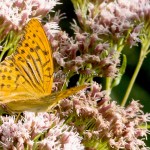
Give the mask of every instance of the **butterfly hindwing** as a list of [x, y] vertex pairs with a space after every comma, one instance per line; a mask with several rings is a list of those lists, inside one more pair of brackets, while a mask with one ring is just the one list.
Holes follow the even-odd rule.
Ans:
[[82, 89], [86, 88], [86, 85], [79, 85], [81, 86], [74, 87], [66, 90], [53, 93], [49, 96], [47, 96], [45, 97], [45, 101], [47, 101], [47, 102], [52, 104], [48, 105], [50, 106], [49, 109], [54, 106], [61, 100], [74, 94], [80, 91], [80, 90], [84, 90]]
[[[62, 91], [56, 92], [46, 96], [44, 96], [39, 99], [34, 99], [34, 97], [31, 99], [29, 98], [25, 100], [16, 101], [12, 101], [6, 104], [7, 105], [7, 109], [10, 111], [16, 112], [29, 111], [39, 112], [46, 111], [48, 112], [52, 110], [52, 107], [56, 106], [57, 103], [61, 100], [69, 96], [74, 94], [83, 89], [87, 86], [83, 85], [81, 86], [75, 87]], [[17, 104], [20, 107], [16, 107]]]

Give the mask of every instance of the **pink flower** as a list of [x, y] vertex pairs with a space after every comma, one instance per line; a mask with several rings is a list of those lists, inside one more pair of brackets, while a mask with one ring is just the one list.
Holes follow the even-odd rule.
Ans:
[[33, 0], [20, 1], [16, 0], [8, 0], [4, 1], [1, 1], [0, 4], [0, 22], [1, 20], [0, 27], [4, 30], [0, 31], [2, 32], [1, 38], [3, 34], [4, 35], [7, 35], [11, 30], [15, 30], [16, 31], [21, 30], [24, 26], [29, 20], [30, 19], [34, 17], [39, 17], [41, 18], [45, 16], [58, 4], [60, 4], [58, 0], [42, 0], [44, 1], [36, 0], [37, 1]]
[[[74, 5], [80, 26], [87, 30], [86, 31], [86, 32], [90, 31], [97, 34], [98, 36], [99, 37], [105, 41], [107, 40], [111, 42], [112, 40], [114, 44], [123, 44], [118, 42], [121, 39], [125, 42], [131, 46], [135, 45], [140, 41], [139, 39], [140, 34], [141, 36], [140, 29], [138, 33], [135, 30], [140, 24], [144, 22], [144, 24], [149, 26], [149, 17], [150, 7], [149, 0], [143, 0], [145, 1], [140, 0], [136, 0], [130, 1], [126, 0], [110, 1], [102, 1], [98, 2], [92, 1], [88, 1], [84, 7], [84, 3], [81, 4], [80, 1], [78, 1], [72, 0], [72, 1]], [[127, 37], [129, 33], [132, 33], [131, 36]]]
[[93, 83], [90, 91], [82, 91], [75, 95], [70, 98], [66, 99], [61, 102], [58, 110], [59, 114], [63, 119], [66, 118], [68, 124], [76, 127], [78, 131], [83, 137], [83, 143], [86, 147], [90, 148], [95, 147], [93, 148], [97, 149], [104, 146], [108, 148], [121, 149], [128, 149], [126, 150], [146, 148], [145, 144], [143, 140], [147, 137], [148, 129], [144, 129], [139, 126], [143, 125], [148, 123], [146, 122], [150, 122], [150, 114], [144, 114], [141, 109], [142, 105], [136, 101], [133, 100], [126, 108], [121, 107], [114, 101], [110, 101], [110, 97], [108, 97], [107, 91], [101, 91], [101, 87], [97, 84]]
[[[68, 146], [70, 149], [72, 144], [73, 144], [72, 150], [82, 150], [85, 148], [84, 147], [81, 143], [82, 138], [79, 135], [77, 131], [75, 131], [74, 127], [70, 127], [64, 124], [64, 121], [60, 121], [60, 119], [53, 114], [43, 113], [38, 113], [36, 116], [35, 113], [25, 112], [23, 118], [16, 123], [15, 119], [16, 119], [14, 116], [10, 117], [1, 117], [2, 123], [0, 127], [0, 136], [1, 146], [5, 149], [18, 149], [22, 150], [27, 148], [28, 147], [30, 149], [39, 147], [39, 149], [45, 149], [50, 150], [48, 149], [55, 150], [60, 149], [64, 146], [64, 150], [67, 150]], [[41, 139], [37, 142], [38, 138]]]
[[75, 74], [81, 74], [86, 77], [87, 75], [93, 77], [98, 76], [109, 77], [107, 76], [115, 77], [117, 72], [118, 72], [118, 66], [120, 62], [119, 57], [119, 52], [115, 51], [112, 49], [108, 50], [109, 48], [109, 44], [105, 43], [101, 43], [99, 38], [94, 34], [91, 35], [83, 33], [79, 33], [75, 34], [75, 39], [72, 39], [74, 38], [68, 36], [65, 32], [59, 31], [61, 32], [56, 33], [54, 37], [52, 38], [51, 39], [51, 43], [54, 51], [53, 56], [56, 63], [55, 68], [56, 66], [56, 70], [59, 70], [61, 65], [65, 73], [68, 73], [68, 70], [70, 70], [70, 74], [74, 75]]

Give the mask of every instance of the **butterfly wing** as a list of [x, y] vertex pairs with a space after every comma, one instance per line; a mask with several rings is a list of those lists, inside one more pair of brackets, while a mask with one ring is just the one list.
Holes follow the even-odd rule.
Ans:
[[73, 94], [86, 87], [85, 86], [81, 86], [69, 89], [69, 90], [62, 91], [51, 94], [52, 85], [53, 81], [53, 70], [52, 51], [44, 31], [41, 25], [37, 19], [31, 19], [25, 28], [25, 33], [23, 38], [20, 44], [15, 53], [5, 59], [0, 65], [0, 103], [4, 106], [9, 110], [14, 112], [31, 111], [37, 111], [35, 112], [49, 110], [53, 106], [60, 100]]
[[75, 94], [81, 90], [85, 89], [86, 87], [86, 85], [79, 85], [81, 86], [77, 86], [66, 90], [53, 93], [50, 95], [44, 97], [45, 100], [43, 101], [47, 101], [46, 102], [51, 104], [47, 106], [50, 106], [46, 109], [48, 110], [51, 110], [52, 107], [56, 105], [59, 101], [65, 98], [74, 94]]
[[[51, 111], [52, 107], [56, 105], [61, 99], [62, 101], [62, 99], [74, 94], [83, 89], [87, 86], [83, 85], [81, 86], [80, 86], [72, 88], [62, 91], [56, 92], [46, 96], [40, 97], [42, 98], [38, 100], [34, 100], [34, 98], [30, 99], [31, 98], [24, 100], [16, 101], [12, 101], [8, 103], [6, 103], [7, 107], [8, 110], [12, 112], [12, 111], [15, 112], [30, 111], [34, 112]], [[15, 107], [18, 105], [20, 107]]]
[[25, 33], [23, 38], [15, 53], [8, 57], [1, 63], [0, 64], [0, 102], [4, 102], [17, 100], [22, 99], [22, 100], [29, 99], [33, 97], [37, 98], [43, 95], [50, 94], [51, 92], [53, 80], [53, 64], [51, 47], [50, 46], [42, 26], [38, 20], [34, 19], [31, 19], [25, 28]]

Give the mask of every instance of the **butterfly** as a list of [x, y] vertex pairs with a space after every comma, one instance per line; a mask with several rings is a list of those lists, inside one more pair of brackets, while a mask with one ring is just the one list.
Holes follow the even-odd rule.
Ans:
[[31, 19], [25, 27], [24, 31], [24, 35], [16, 51], [10, 56], [6, 57], [6, 59], [0, 63], [0, 105], [5, 107], [12, 112], [16, 112], [31, 111], [36, 112], [47, 111], [51, 110], [53, 106], [54, 106], [62, 99], [74, 94], [79, 91], [86, 87], [85, 85], [76, 87], [62, 91], [51, 93], [52, 89], [53, 79], [54, 68], [53, 66], [52, 51], [51, 47], [44, 30], [40, 22], [36, 19]]

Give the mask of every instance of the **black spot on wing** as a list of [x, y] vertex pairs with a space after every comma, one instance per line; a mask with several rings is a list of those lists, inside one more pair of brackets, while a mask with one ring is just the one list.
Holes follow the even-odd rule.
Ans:
[[45, 67], [49, 62], [50, 64], [50, 59], [47, 59], [49, 60], [45, 62], [42, 66]]

